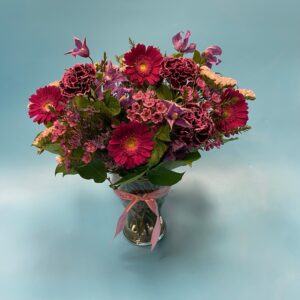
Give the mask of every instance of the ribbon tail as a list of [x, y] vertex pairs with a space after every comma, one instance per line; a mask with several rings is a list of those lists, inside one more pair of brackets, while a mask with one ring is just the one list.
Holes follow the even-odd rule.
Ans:
[[154, 226], [151, 238], [151, 251], [153, 251], [159, 239], [160, 234], [161, 230], [160, 217], [157, 204], [155, 200], [149, 200], [151, 201], [146, 201], [146, 202], [149, 207], [157, 217], [156, 220], [155, 226]]
[[127, 210], [125, 209], [119, 219], [117, 224], [115, 233], [114, 238], [122, 231], [125, 225], [127, 213]]

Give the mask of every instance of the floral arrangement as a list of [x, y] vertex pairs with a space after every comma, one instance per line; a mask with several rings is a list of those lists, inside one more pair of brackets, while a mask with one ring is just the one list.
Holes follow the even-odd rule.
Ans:
[[[222, 75], [213, 71], [211, 66], [220, 64], [221, 47], [211, 46], [201, 52], [196, 49], [196, 44], [189, 43], [190, 33], [188, 30], [184, 37], [179, 31], [172, 40], [176, 53], [164, 56], [157, 47], [138, 44], [129, 39], [131, 48], [128, 52], [116, 57], [117, 64], [113, 64], [107, 57], [105, 51], [102, 60], [94, 63], [90, 56], [90, 52], [86, 42], [75, 38], [76, 48], [67, 52], [75, 57], [79, 56], [89, 59], [90, 63], [78, 63], [65, 71], [61, 79], [38, 89], [29, 99], [29, 116], [39, 124], [44, 124], [46, 128], [38, 134], [32, 144], [38, 148], [38, 154], [47, 151], [57, 154], [57, 166], [54, 174], [77, 174], [86, 179], [92, 179], [98, 183], [109, 180], [112, 188], [116, 189], [122, 184], [135, 181], [143, 176], [155, 185], [170, 186], [181, 180], [183, 173], [174, 172], [175, 167], [187, 165], [200, 158], [199, 151], [207, 151], [221, 146], [227, 142], [237, 139], [236, 135], [248, 130], [248, 107], [247, 100], [255, 100], [255, 95], [251, 90], [239, 89], [236, 80]], [[120, 179], [112, 183], [109, 174], [118, 174]]]

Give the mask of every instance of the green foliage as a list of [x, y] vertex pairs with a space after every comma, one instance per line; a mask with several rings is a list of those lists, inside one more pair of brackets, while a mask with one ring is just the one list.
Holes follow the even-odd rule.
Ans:
[[195, 50], [193, 55], [193, 59], [197, 64], [201, 65], [205, 63], [205, 59], [198, 50]]
[[231, 135], [237, 134], [241, 134], [241, 133], [249, 131], [251, 128], [251, 126], [246, 125], [246, 126], [235, 129], [230, 132]]
[[171, 141], [170, 136], [170, 130], [171, 130], [169, 125], [168, 123], [166, 124], [161, 126], [155, 136], [155, 137], [161, 141], [169, 142]]
[[150, 181], [152, 183], [156, 185], [166, 186], [170, 186], [175, 184], [181, 180], [184, 173], [178, 173], [170, 170], [163, 167], [156, 167], [148, 172], [148, 178]]
[[109, 93], [111, 92], [107, 92], [104, 94], [104, 98], [103, 100], [98, 102], [100, 104], [98, 104], [100, 108], [100, 112], [111, 118], [117, 115], [121, 112], [121, 107], [119, 101], [114, 97]]
[[96, 183], [100, 183], [105, 181], [107, 177], [107, 172], [104, 164], [101, 160], [97, 159], [93, 159], [88, 165], [81, 166], [76, 169], [76, 170], [82, 178], [90, 180], [91, 179], [93, 179]]
[[166, 151], [168, 147], [164, 142], [157, 140], [156, 139], [156, 144], [152, 152], [151, 156], [149, 160], [149, 165], [152, 166], [156, 165], [160, 160]]
[[145, 174], [147, 170], [146, 167], [143, 167], [142, 169], [136, 170], [131, 173], [129, 173], [121, 178], [121, 179], [114, 183], [110, 185], [111, 187], [115, 189], [119, 187], [119, 186], [123, 184], [127, 184], [133, 182], [141, 177]]
[[156, 91], [158, 98], [167, 100], [171, 100], [173, 99], [173, 95], [171, 89], [166, 85], [165, 84], [161, 84], [159, 88]]
[[234, 141], [240, 139], [237, 137], [233, 138], [228, 138], [226, 139], [222, 138], [222, 142], [225, 144], [229, 142]]
[[63, 176], [68, 175], [74, 175], [79, 173], [74, 169], [72, 168], [68, 171], [66, 170], [64, 165], [63, 164], [59, 164], [59, 166], [58, 164], [55, 170], [55, 175], [60, 174], [58, 173], [62, 173]]
[[135, 47], [135, 44], [133, 40], [129, 37], [129, 43], [131, 47]]
[[176, 53], [172, 55], [174, 58], [178, 58], [183, 57], [183, 53]]
[[166, 124], [161, 126], [155, 135], [154, 139], [155, 141], [155, 146], [152, 152], [151, 156], [149, 160], [149, 166], [152, 167], [159, 163], [160, 160], [163, 156], [167, 150], [168, 148], [167, 144], [164, 142], [169, 142], [171, 141], [170, 136], [170, 128], [169, 124]]
[[171, 170], [176, 168], [179, 167], [188, 165], [191, 166], [194, 161], [196, 161], [202, 157], [198, 151], [194, 151], [196, 152], [191, 152], [186, 155], [184, 159], [180, 160], [169, 161], [165, 161], [158, 165], [158, 167], [163, 167]]
[[59, 143], [48, 143], [50, 144], [46, 144], [42, 146], [42, 150], [45, 150], [51, 153], [58, 154], [62, 155], [63, 152]]
[[82, 96], [75, 96], [73, 99], [73, 100], [75, 104], [78, 109], [78, 110], [82, 110], [86, 108], [90, 105], [90, 99], [89, 101], [88, 97]]

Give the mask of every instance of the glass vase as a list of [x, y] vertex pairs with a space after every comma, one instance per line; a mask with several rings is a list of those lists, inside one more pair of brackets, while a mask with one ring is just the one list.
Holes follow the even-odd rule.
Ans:
[[[136, 245], [141, 246], [146, 246], [151, 245], [151, 240], [152, 234], [156, 221], [157, 217], [149, 207], [145, 201], [139, 201], [131, 208], [127, 214], [125, 224], [123, 229], [123, 233], [127, 240]], [[159, 190], [162, 186], [155, 185], [150, 182], [147, 178], [142, 177], [137, 180], [133, 182], [121, 185], [118, 189], [125, 192], [136, 195], [142, 195], [150, 193]], [[164, 220], [161, 215], [161, 209], [166, 197], [167, 196], [163, 196], [163, 197], [155, 199], [159, 213], [160, 223], [161, 228], [159, 237], [158, 241], [162, 239], [166, 232], [166, 225]], [[131, 202], [126, 200], [122, 200], [122, 203], [125, 207]]]

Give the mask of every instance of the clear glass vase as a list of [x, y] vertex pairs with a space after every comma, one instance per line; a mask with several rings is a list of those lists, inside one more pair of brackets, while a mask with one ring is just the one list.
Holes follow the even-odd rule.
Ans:
[[[148, 206], [145, 201], [139, 201], [128, 212], [125, 224], [123, 231], [124, 236], [132, 243], [136, 245], [143, 246], [147, 246], [151, 244], [151, 238], [152, 234], [156, 221], [157, 217]], [[143, 195], [155, 191], [159, 190], [161, 186], [154, 185], [146, 178], [143, 177], [131, 183], [121, 185], [118, 189], [125, 192], [132, 194]], [[164, 236], [166, 232], [166, 225], [164, 220], [161, 215], [161, 208], [165, 200], [166, 196], [156, 199], [155, 199], [158, 208], [161, 228], [160, 233], [158, 240], [161, 240]], [[131, 202], [126, 200], [121, 201], [125, 207]]]

